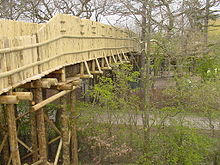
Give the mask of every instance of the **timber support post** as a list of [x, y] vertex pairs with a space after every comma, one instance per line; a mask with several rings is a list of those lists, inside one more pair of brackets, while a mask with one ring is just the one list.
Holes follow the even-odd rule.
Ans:
[[6, 107], [7, 119], [8, 125], [9, 141], [10, 144], [11, 160], [9, 159], [8, 165], [12, 159], [12, 164], [15, 165], [21, 165], [20, 155], [19, 150], [17, 138], [17, 130], [16, 121], [15, 112], [15, 108], [14, 104], [7, 104]]
[[76, 92], [74, 91], [73, 90], [70, 94], [70, 104], [71, 118], [72, 116], [71, 121], [71, 164], [76, 165], [78, 165], [78, 149], [77, 134], [76, 119], [77, 121], [76, 116], [76, 111], [75, 107], [76, 101]]
[[[63, 147], [63, 153], [62, 151], [63, 158], [62, 156], [63, 160], [63, 164], [67, 165], [70, 164], [70, 151], [69, 134], [69, 116], [67, 106], [67, 95], [64, 95], [61, 99], [62, 112], [61, 113], [61, 127]], [[64, 82], [66, 81], [66, 78], [65, 69], [64, 67], [61, 77], [61, 81]]]
[[[37, 132], [37, 128], [36, 130], [37, 126], [36, 113], [31, 111], [31, 104], [29, 104], [30, 117], [31, 131], [31, 141], [33, 154], [32, 157], [32, 162], [37, 162], [38, 158], [38, 145]], [[32, 92], [34, 92], [33, 89]]]
[[[47, 147], [46, 136], [45, 125], [44, 116], [44, 112], [43, 107], [36, 112], [36, 116], [37, 124], [36, 122], [37, 127], [38, 143], [39, 150], [40, 160], [42, 160], [42, 165], [46, 165], [47, 163]], [[43, 100], [42, 97], [42, 88], [37, 88], [33, 90], [34, 96], [34, 100], [36, 104], [41, 102]]]
[[1, 163], [3, 164], [7, 164], [7, 163], [9, 159], [9, 147], [8, 138], [7, 125], [6, 112], [5, 108], [7, 108], [3, 105], [1, 105], [0, 108], [0, 136], [2, 139], [0, 146], [0, 153], [2, 153], [2, 158]]

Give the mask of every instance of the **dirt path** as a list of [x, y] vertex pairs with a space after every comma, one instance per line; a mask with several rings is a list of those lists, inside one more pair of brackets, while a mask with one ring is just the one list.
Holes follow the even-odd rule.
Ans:
[[[173, 124], [180, 124], [180, 123], [184, 126], [191, 128], [203, 129], [208, 130], [212, 130], [212, 129], [216, 130], [220, 130], [220, 119], [218, 120], [216, 119], [211, 122], [211, 124], [208, 118], [203, 117], [187, 116], [182, 116], [168, 117], [156, 115], [150, 115], [150, 125], [155, 126], [161, 125], [163, 122], [163, 125], [168, 125], [166, 126]], [[134, 115], [122, 114], [118, 114], [116, 115], [112, 115], [111, 118], [112, 123], [117, 124], [128, 124], [133, 123], [134, 125], [143, 126], [142, 117], [140, 114]], [[110, 118], [107, 114], [102, 114], [104, 115], [98, 115], [97, 117], [97, 121], [101, 123], [106, 123], [108, 122]]]

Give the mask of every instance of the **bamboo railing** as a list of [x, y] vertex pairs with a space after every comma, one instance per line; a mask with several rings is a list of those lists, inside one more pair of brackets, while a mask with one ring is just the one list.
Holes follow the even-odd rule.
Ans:
[[59, 14], [53, 18], [47, 23], [42, 25], [25, 23], [21, 22], [4, 20], [0, 21], [0, 94], [1, 94], [28, 82], [39, 79], [44, 76], [54, 71], [69, 65], [72, 65], [83, 62], [114, 55], [118, 53], [127, 53], [133, 51], [137, 48], [137, 44], [132, 35], [129, 31], [92, 21], [68, 15]]

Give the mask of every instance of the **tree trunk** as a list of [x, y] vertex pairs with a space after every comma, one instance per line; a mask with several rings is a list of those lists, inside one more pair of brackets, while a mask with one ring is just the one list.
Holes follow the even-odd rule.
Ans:
[[[147, 10], [147, 3], [148, 3], [149, 7], [150, 0], [146, 2], [144, 4], [143, 2], [142, 11], [142, 23], [141, 46], [141, 86], [142, 92], [141, 96], [142, 102], [141, 108], [142, 112], [142, 118], [144, 134], [145, 147], [146, 149], [149, 143], [150, 134], [149, 125], [149, 112], [150, 108], [149, 103], [150, 105], [149, 94], [150, 89], [149, 72], [149, 68], [150, 48], [150, 44], [151, 24], [151, 11], [150, 6]], [[147, 47], [146, 48], [145, 42], [147, 43]], [[147, 24], [147, 20], [148, 18], [148, 22]]]
[[206, 0], [205, 14], [204, 27], [204, 42], [206, 46], [208, 42], [208, 29], [209, 19], [210, 5], [210, 0]]

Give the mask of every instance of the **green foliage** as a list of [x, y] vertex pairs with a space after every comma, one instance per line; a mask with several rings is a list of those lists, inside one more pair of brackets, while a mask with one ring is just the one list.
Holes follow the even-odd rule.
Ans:
[[203, 80], [208, 80], [216, 78], [219, 74], [219, 68], [220, 70], [219, 62], [216, 58], [204, 57], [203, 58], [199, 58], [196, 62], [196, 73], [200, 75], [201, 76]]
[[147, 165], [193, 165], [208, 164], [209, 157], [212, 153], [212, 149], [213, 145], [210, 138], [207, 137], [203, 135], [196, 133], [196, 131], [191, 129], [180, 126], [177, 126], [173, 127], [168, 127], [165, 129], [160, 131], [152, 140], [149, 148], [147, 154], [146, 154], [140, 157], [138, 164]]
[[95, 103], [99, 103], [99, 105], [104, 106], [108, 109], [124, 109], [121, 107], [126, 106], [126, 103], [130, 103], [130, 101], [136, 101], [137, 99], [135, 95], [131, 94], [134, 93], [139, 89], [132, 89], [131, 83], [136, 83], [138, 82], [139, 72], [133, 71], [131, 70], [133, 69], [131, 65], [127, 65], [123, 64], [125, 65], [120, 65], [120, 68], [114, 67], [113, 74], [115, 74], [116, 78], [114, 82], [113, 82], [112, 78], [104, 77], [100, 77], [99, 79], [99, 83], [95, 84], [93, 88], [92, 89], [88, 91], [88, 95], [93, 98], [93, 102]]
[[88, 93], [89, 96], [94, 98], [94, 102], [98, 100], [99, 102], [107, 104], [115, 104], [113, 103], [114, 97], [115, 97], [113, 92], [114, 88], [113, 82], [111, 78], [103, 77], [102, 76], [99, 80], [99, 83], [94, 85], [93, 89], [89, 90]]
[[[138, 96], [134, 93], [138, 91], [138, 88], [133, 88], [132, 83], [137, 83], [139, 78], [139, 73], [134, 71], [133, 70], [133, 66], [129, 65], [121, 65], [118, 67], [113, 67], [114, 82], [110, 77], [99, 77], [99, 83], [95, 84], [93, 88], [88, 91], [88, 95], [93, 98], [93, 103], [78, 103], [78, 111], [82, 114], [78, 122], [80, 127], [79, 135], [81, 138], [80, 143], [84, 152], [87, 156], [89, 155], [93, 158], [86, 158], [91, 160], [95, 163], [104, 164], [109, 161], [117, 162], [118, 161], [125, 158], [132, 151], [130, 147], [127, 142], [128, 135], [132, 130], [128, 130], [127, 126], [114, 125], [119, 121], [117, 117], [123, 120], [124, 114], [134, 113], [139, 110]], [[122, 117], [119, 117], [121, 113]]]
[[[31, 127], [30, 129], [29, 121], [29, 117], [27, 114], [26, 116], [20, 119], [19, 122], [19, 133], [21, 136], [25, 136], [29, 135], [30, 131]], [[19, 114], [20, 115], [25, 113], [29, 111], [29, 103], [26, 101], [21, 101], [23, 102], [19, 102], [19, 104], [17, 106]]]
[[58, 110], [59, 109], [61, 108], [60, 105], [55, 104], [51, 103], [52, 104], [47, 104], [44, 109], [44, 112], [45, 110], [49, 117], [50, 116], [55, 116], [55, 114]]
[[[93, 104], [87, 103], [80, 103], [78, 107], [82, 116], [79, 121], [79, 127], [80, 144], [84, 154], [84, 157], [90, 155], [87, 159], [98, 164], [103, 164], [111, 162], [118, 162], [123, 158], [131, 161], [139, 157], [137, 164], [154, 165], [193, 165], [208, 164], [214, 153], [215, 147], [216, 142], [207, 136], [198, 133], [196, 130], [184, 127], [179, 123], [170, 123], [169, 127], [166, 123], [168, 117], [173, 117], [178, 120], [180, 118], [175, 118], [177, 114], [184, 116], [189, 112], [196, 112], [197, 116], [199, 111], [204, 117], [208, 117], [208, 120], [212, 122], [216, 113], [220, 107], [218, 101], [220, 90], [219, 83], [216, 79], [214, 83], [207, 80], [205, 82], [198, 78], [187, 76], [180, 78], [175, 76], [176, 86], [168, 89], [164, 93], [167, 97], [167, 104], [163, 107], [159, 109], [153, 107], [150, 116], [154, 119], [158, 120], [155, 125], [151, 125], [151, 132], [149, 148], [145, 148], [143, 132], [144, 128], [136, 123], [141, 120], [139, 107], [140, 103], [140, 99], [138, 95], [139, 88], [132, 88], [130, 82], [137, 82], [139, 77], [139, 73], [133, 72], [131, 66], [123, 65], [113, 70], [115, 81], [107, 77], [101, 77], [98, 83], [88, 93], [94, 100]], [[146, 154], [140, 156], [144, 149], [146, 149]], [[114, 155], [115, 152], [122, 155]], [[119, 146], [124, 146], [124, 150]], [[130, 157], [125, 157], [130, 155]]]
[[168, 89], [164, 92], [169, 98], [168, 104], [182, 110], [182, 112], [188, 112], [204, 115], [202, 116], [207, 117], [207, 115], [213, 114], [212, 117], [215, 114], [219, 114], [219, 105], [220, 89], [220, 84], [219, 80], [211, 81], [201, 82], [192, 78], [182, 78], [176, 80], [178, 84], [179, 85], [173, 88], [169, 89]]
[[[152, 140], [151, 147], [148, 151], [151, 151], [147, 154], [140, 158], [139, 164], [159, 164], [169, 164], [173, 165], [178, 164], [188, 165], [205, 164], [209, 164], [211, 159], [213, 158], [214, 153], [217, 148], [215, 145], [218, 144], [212, 137], [216, 136], [217, 132], [214, 128], [216, 127], [216, 123], [219, 119], [219, 111], [220, 83], [218, 79], [207, 79], [205, 82], [200, 80], [198, 77], [187, 77], [176, 78], [177, 85], [164, 91], [164, 93], [168, 98], [166, 106], [159, 110], [165, 114], [171, 115], [176, 113], [184, 117], [190, 115], [188, 119], [188, 124], [190, 124], [191, 120], [203, 120], [207, 122], [207, 124], [204, 129], [209, 129], [209, 134], [206, 136], [199, 134], [196, 131], [189, 128], [179, 127], [181, 126], [175, 127], [176, 123], [171, 123], [171, 126], [162, 130], [160, 129], [157, 136]], [[180, 139], [182, 141], [180, 144]]]

